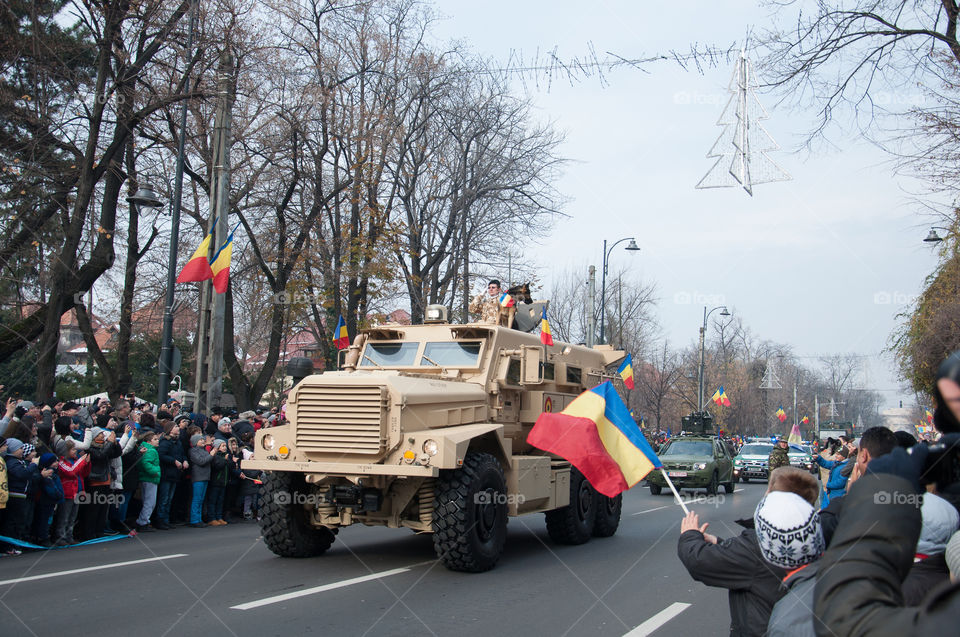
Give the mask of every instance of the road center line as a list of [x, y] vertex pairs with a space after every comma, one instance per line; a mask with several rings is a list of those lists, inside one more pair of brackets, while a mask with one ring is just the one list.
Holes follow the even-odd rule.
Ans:
[[279, 595], [234, 606], [230, 609], [247, 610], [306, 596], [369, 581], [387, 577], [410, 571], [409, 567], [399, 568], [331, 583], [302, 590]]
[[188, 554], [172, 554], [169, 555], [130, 561], [69, 570], [0, 581], [0, 585], [6, 585], [57, 577], [74, 574], [132, 565], [188, 556]]
[[692, 604], [686, 603], [675, 602], [646, 621], [628, 633], [623, 637], [646, 637], [688, 608]]
[[630, 514], [633, 516], [642, 514], [646, 513], [663, 509], [670, 508], [671, 505], [664, 505], [666, 506], [662, 506], [651, 509], [646, 510], [637, 512]]

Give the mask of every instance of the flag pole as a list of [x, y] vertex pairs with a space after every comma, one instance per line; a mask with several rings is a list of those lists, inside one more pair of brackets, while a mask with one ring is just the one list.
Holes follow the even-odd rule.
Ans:
[[686, 506], [668, 475], [666, 471], [661, 467], [661, 472], [666, 482], [676, 499], [678, 504], [680, 505], [685, 514], [689, 514], [689, 511]]

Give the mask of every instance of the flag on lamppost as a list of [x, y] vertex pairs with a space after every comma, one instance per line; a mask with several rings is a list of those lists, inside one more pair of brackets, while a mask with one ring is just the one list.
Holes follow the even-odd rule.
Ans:
[[787, 419], [786, 414], [781, 405], [775, 413], [776, 416], [780, 422], [783, 422]]
[[208, 260], [209, 247], [212, 239], [212, 232], [207, 234], [186, 264], [179, 275], [176, 280], [177, 283], [192, 282], [199, 282], [213, 278], [214, 275]]

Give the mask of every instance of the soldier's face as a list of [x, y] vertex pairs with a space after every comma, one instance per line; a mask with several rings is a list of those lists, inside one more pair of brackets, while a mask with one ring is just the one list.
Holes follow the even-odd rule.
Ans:
[[501, 292], [500, 286], [491, 283], [488, 287], [488, 291], [490, 296], [499, 296]]

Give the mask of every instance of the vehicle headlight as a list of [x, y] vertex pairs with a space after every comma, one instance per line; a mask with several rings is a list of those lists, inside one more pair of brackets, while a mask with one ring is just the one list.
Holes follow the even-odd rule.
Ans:
[[737, 465], [741, 465], [743, 464], [743, 460], [739, 459], [735, 459], [735, 464]]
[[261, 446], [266, 450], [272, 450], [275, 445], [275, 441], [272, 435], [266, 433], [261, 440]]
[[706, 463], [700, 462], [693, 464], [694, 471], [695, 470], [702, 470], [706, 469]]
[[428, 454], [429, 456], [433, 456], [437, 454], [439, 449], [438, 443], [432, 439], [427, 439], [423, 444], [422, 448], [424, 453]]

